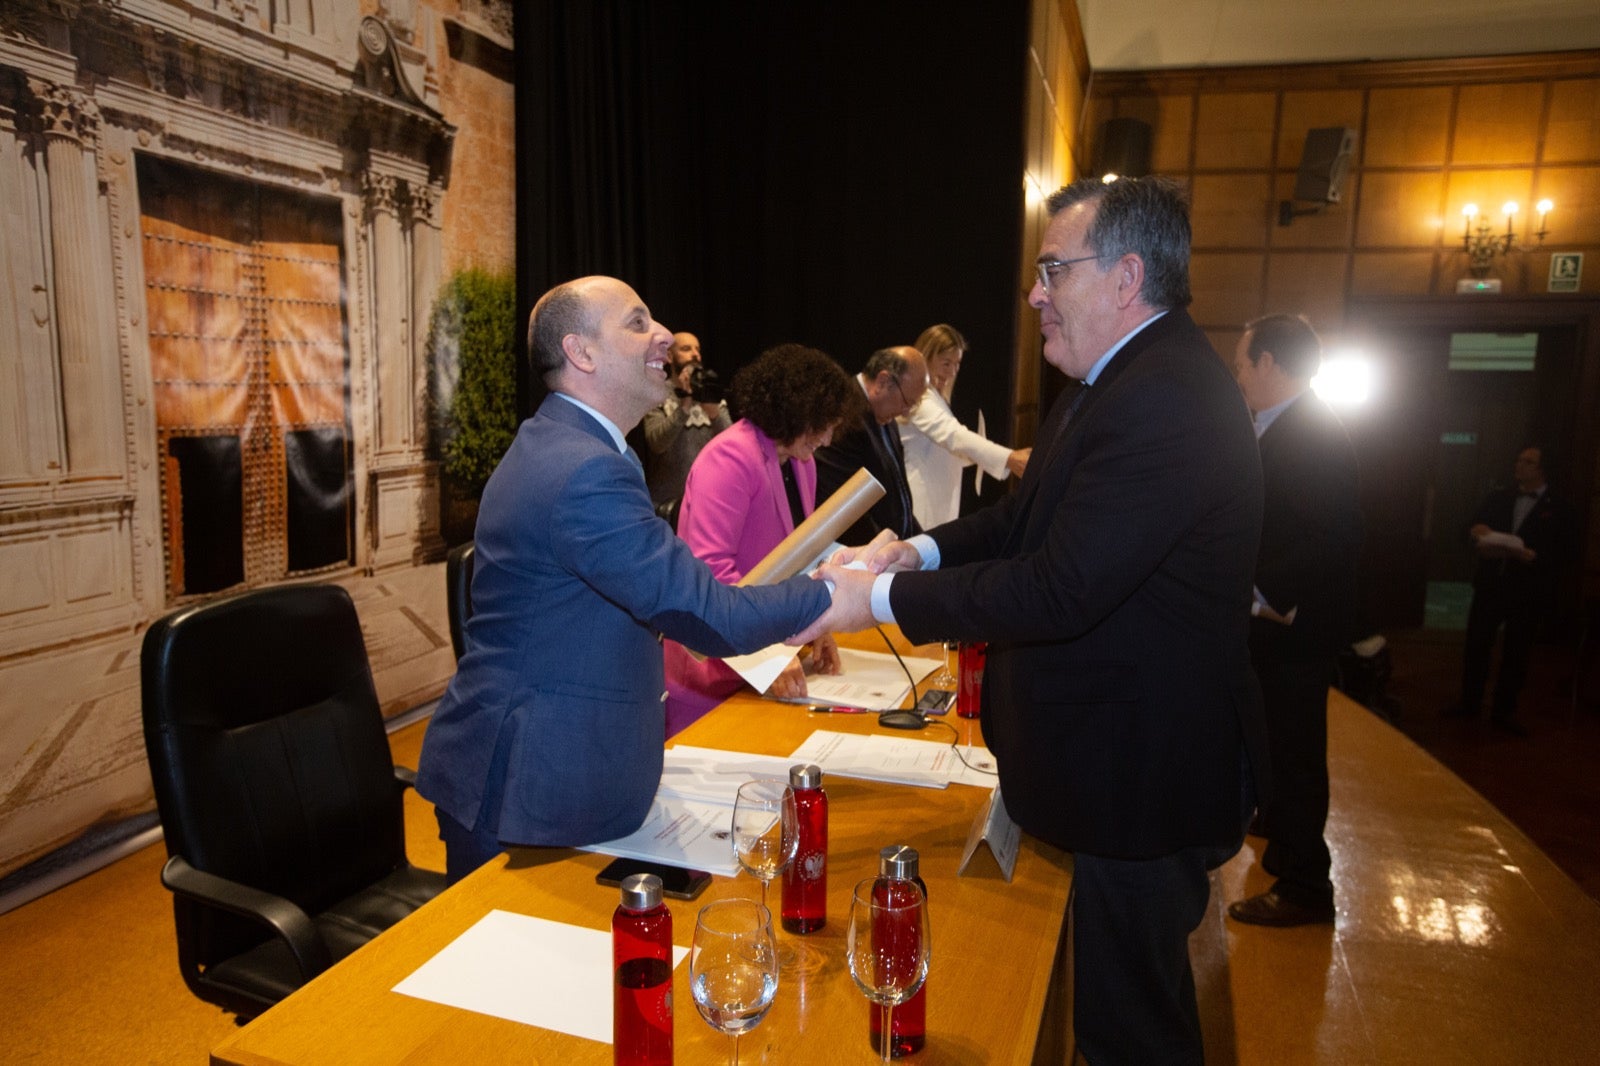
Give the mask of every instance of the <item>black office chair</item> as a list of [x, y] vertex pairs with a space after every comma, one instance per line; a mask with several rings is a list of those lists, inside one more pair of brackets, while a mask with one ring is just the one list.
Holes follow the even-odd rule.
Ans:
[[152, 778], [169, 856], [161, 880], [173, 892], [180, 971], [192, 993], [244, 1018], [255, 1016], [443, 890], [444, 875], [412, 867], [406, 858], [402, 797], [415, 775], [393, 765], [354, 604], [343, 588], [328, 584], [266, 589], [177, 611], [155, 623], [144, 638], [141, 660], [143, 725]]
[[682, 495], [656, 504], [654, 509], [657, 516], [667, 521], [674, 531], [677, 532], [678, 521], [682, 502]]
[[447, 610], [450, 635], [456, 659], [460, 660], [466, 651], [465, 636], [466, 624], [472, 613], [471, 588], [475, 559], [475, 541], [469, 541], [450, 550], [446, 562]]

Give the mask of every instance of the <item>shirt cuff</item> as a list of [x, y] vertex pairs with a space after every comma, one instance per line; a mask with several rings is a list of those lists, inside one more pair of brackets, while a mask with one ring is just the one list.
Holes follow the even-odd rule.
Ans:
[[890, 588], [894, 575], [888, 572], [877, 576], [873, 584], [870, 597], [870, 604], [875, 620], [880, 623], [894, 623], [895, 619], [890, 602]]
[[907, 543], [916, 549], [922, 561], [920, 569], [926, 570], [938, 569], [940, 564], [940, 552], [936, 541], [930, 536], [926, 534], [917, 534], [908, 539]]

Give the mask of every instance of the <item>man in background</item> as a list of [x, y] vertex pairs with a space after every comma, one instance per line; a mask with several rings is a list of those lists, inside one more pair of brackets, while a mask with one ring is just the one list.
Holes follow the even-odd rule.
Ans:
[[624, 443], [625, 434], [666, 394], [669, 335], [631, 288], [613, 277], [587, 277], [560, 285], [541, 297], [529, 318], [529, 359], [551, 393], [519, 432], [485, 488], [478, 519], [468, 649], [427, 729], [419, 767], [417, 791], [435, 805], [452, 882], [495, 856], [504, 844], [570, 846], [598, 843], [628, 834], [641, 826], [660, 781], [665, 733], [662, 634], [703, 653], [724, 656], [761, 649], [814, 621], [830, 602], [826, 587], [801, 577], [759, 589], [723, 585], [652, 510], [638, 458]]
[[670, 377], [673, 392], [660, 407], [651, 410], [644, 417], [643, 430], [649, 457], [647, 472], [652, 504], [659, 505], [682, 498], [688, 472], [699, 452], [713, 437], [732, 423], [723, 400], [723, 389], [717, 375], [702, 365], [700, 343], [695, 334], [680, 332], [673, 335]]
[[867, 408], [854, 424], [843, 425], [835, 432], [833, 442], [815, 453], [818, 477], [817, 498], [820, 505], [864, 467], [885, 488], [885, 495], [840, 537], [844, 544], [863, 544], [885, 528], [897, 537], [907, 537], [919, 532], [899, 431], [895, 420], [915, 408], [928, 388], [928, 368], [923, 354], [912, 346], [898, 346], [873, 352], [857, 379], [867, 400]]
[[1330, 853], [1323, 837], [1329, 802], [1327, 758], [1327, 699], [1341, 649], [1350, 641], [1355, 607], [1355, 575], [1362, 533], [1355, 454], [1341, 422], [1309, 385], [1321, 366], [1321, 343], [1305, 319], [1278, 313], [1250, 323], [1237, 345], [1233, 371], [1254, 419], [1263, 474], [1264, 513], [1250, 630], [1251, 660], [1262, 689], [1273, 778], [1273, 796], [1258, 818], [1268, 840], [1261, 865], [1277, 879], [1267, 892], [1232, 904], [1228, 914], [1237, 921], [1273, 927], [1333, 922], [1334, 902]]
[[1503, 627], [1500, 668], [1491, 705], [1491, 724], [1514, 736], [1527, 736], [1527, 728], [1516, 715], [1537, 628], [1555, 601], [1556, 580], [1576, 549], [1576, 520], [1572, 507], [1548, 490], [1543, 448], [1531, 444], [1521, 449], [1514, 463], [1514, 486], [1490, 493], [1479, 506], [1468, 533], [1479, 559], [1466, 631], [1460, 701], [1446, 710], [1447, 717], [1476, 717], [1481, 713], [1497, 632]]
[[1077, 1049], [1089, 1063], [1200, 1063], [1204, 1052], [1187, 939], [1206, 913], [1210, 871], [1238, 850], [1254, 799], [1251, 769], [1265, 760], [1265, 727], [1246, 642], [1262, 505], [1260, 464], [1247, 410], [1225, 365], [1187, 313], [1190, 221], [1176, 185], [1160, 179], [1083, 180], [1053, 194], [1029, 302], [1040, 311], [1046, 361], [1083, 386], [1064, 392], [1046, 419], [1020, 486], [996, 504], [907, 541], [880, 540], [859, 553], [868, 571], [828, 564], [822, 573], [837, 586], [826, 628], [849, 631], [874, 621], [897, 621], [910, 641], [989, 641], [981, 726], [997, 761], [1006, 808], [1024, 831], [1075, 853], [1071, 928]]

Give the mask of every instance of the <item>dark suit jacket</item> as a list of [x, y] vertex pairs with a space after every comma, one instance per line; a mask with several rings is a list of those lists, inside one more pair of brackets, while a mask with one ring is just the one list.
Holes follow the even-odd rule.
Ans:
[[[1576, 515], [1574, 509], [1547, 487], [1522, 525], [1515, 532], [1536, 555], [1531, 564], [1509, 559], [1481, 559], [1474, 577], [1474, 589], [1495, 589], [1507, 603], [1546, 606], [1553, 600], [1557, 579], [1576, 552]], [[1514, 508], [1518, 493], [1514, 487], [1492, 491], [1480, 505], [1470, 524], [1484, 524], [1498, 532], [1513, 532]]]
[[485, 488], [478, 519], [468, 648], [427, 730], [419, 768], [417, 791], [465, 827], [474, 826], [484, 805], [498, 807], [498, 837], [506, 843], [579, 846], [614, 839], [640, 827], [660, 780], [663, 758], [665, 691], [660, 633], [707, 654], [723, 656], [755, 650], [797, 632], [821, 614], [830, 600], [824, 586], [803, 576], [762, 588], [735, 588], [720, 583], [652, 509], [643, 474], [590, 415], [555, 394], [524, 424]]
[[1057, 432], [1073, 393], [1064, 393], [1047, 420], [1020, 488], [997, 504], [934, 530], [942, 568], [895, 576], [890, 593], [895, 617], [911, 640], [989, 640], [982, 727], [997, 760], [1007, 811], [1029, 833], [1066, 848], [1117, 858], [1153, 858], [1187, 847], [1237, 845], [1246, 812], [1246, 746], [1259, 781], [1265, 777], [1265, 730], [1260, 694], [1248, 658], [1247, 629], [1262, 510], [1261, 468], [1250, 418], [1230, 373], [1185, 311], [1174, 311], [1140, 331], [1108, 364], [1071, 419]]
[[1340, 649], [1352, 639], [1356, 599], [1355, 573], [1362, 535], [1355, 454], [1342, 424], [1324, 402], [1308, 389], [1273, 421], [1259, 441], [1264, 481], [1264, 521], [1254, 584], [1278, 613], [1297, 610], [1292, 626], [1258, 618], [1252, 624], [1252, 649], [1257, 656], [1270, 656], [1275, 660], [1325, 660], [1331, 666]]
[[910, 488], [906, 480], [904, 456], [897, 426], [880, 427], [869, 408], [856, 424], [839, 427], [831, 444], [815, 453], [818, 480], [817, 503], [823, 503], [860, 469], [864, 468], [884, 486], [886, 495], [840, 537], [841, 543], [852, 546], [867, 543], [880, 529], [889, 528], [902, 538], [922, 532], [910, 506], [901, 502], [911, 500]]

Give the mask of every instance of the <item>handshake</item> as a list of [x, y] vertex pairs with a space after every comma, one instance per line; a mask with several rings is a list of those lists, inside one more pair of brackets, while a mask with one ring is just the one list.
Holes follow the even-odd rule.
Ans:
[[923, 561], [917, 549], [908, 542], [896, 539], [892, 531], [884, 529], [865, 546], [840, 549], [810, 575], [831, 585], [832, 597], [829, 608], [806, 629], [786, 639], [785, 644], [802, 645], [832, 632], [852, 632], [870, 627], [878, 621], [872, 609], [872, 589], [880, 575], [920, 569]]

